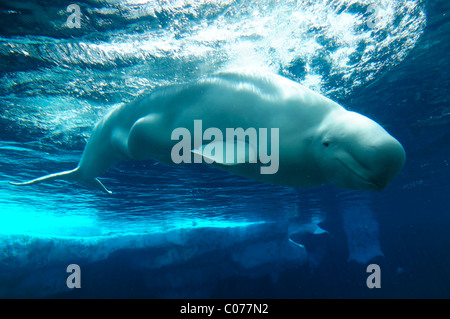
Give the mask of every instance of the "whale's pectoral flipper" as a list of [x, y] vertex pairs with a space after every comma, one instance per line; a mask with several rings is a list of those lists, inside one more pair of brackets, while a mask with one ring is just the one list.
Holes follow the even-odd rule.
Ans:
[[9, 182], [11, 184], [17, 186], [23, 186], [35, 184], [43, 182], [46, 182], [54, 180], [71, 180], [81, 182], [85, 184], [89, 185], [106, 193], [111, 194], [112, 192], [110, 191], [96, 178], [88, 180], [83, 180], [79, 178], [78, 168], [72, 170], [60, 172], [43, 176], [26, 182], [21, 183]]
[[236, 165], [246, 163], [257, 163], [257, 153], [255, 147], [248, 143], [240, 140], [232, 142], [224, 141], [214, 141], [208, 144], [205, 144], [198, 148], [190, 151], [195, 154], [197, 154], [203, 157], [208, 164], [215, 163], [226, 165]]

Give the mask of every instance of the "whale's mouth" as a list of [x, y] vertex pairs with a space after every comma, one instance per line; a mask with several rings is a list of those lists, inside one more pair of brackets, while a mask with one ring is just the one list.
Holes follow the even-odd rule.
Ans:
[[[358, 180], [359, 180], [364, 184], [368, 185], [368, 188], [375, 191], [380, 191], [384, 189], [386, 187], [374, 181], [364, 177], [359, 173], [355, 170], [353, 169], [343, 161], [341, 159], [337, 158], [337, 160], [355, 176], [356, 176]], [[354, 160], [357, 162], [360, 162], [358, 161]]]

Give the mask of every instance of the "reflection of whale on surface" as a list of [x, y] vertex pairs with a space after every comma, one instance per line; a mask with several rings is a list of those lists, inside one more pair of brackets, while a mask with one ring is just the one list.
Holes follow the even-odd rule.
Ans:
[[294, 223], [289, 225], [289, 241], [294, 244], [306, 250], [308, 263], [312, 266], [317, 267], [326, 253], [328, 248], [328, 240], [332, 237], [327, 230], [321, 228], [322, 218], [312, 218], [310, 223], [303, 223], [299, 225]]
[[[129, 159], [152, 159], [173, 165], [171, 152], [177, 141], [172, 140], [172, 131], [181, 127], [194, 133], [194, 120], [201, 120], [204, 128], [216, 128], [224, 132], [228, 128], [259, 129], [279, 128], [279, 169], [273, 174], [260, 174], [262, 162], [258, 154], [255, 163], [249, 163], [248, 155], [245, 163], [229, 165], [216, 158], [213, 165], [236, 174], [264, 182], [285, 186], [304, 187], [331, 184], [349, 189], [382, 190], [397, 175], [404, 165], [405, 153], [400, 143], [375, 122], [359, 114], [347, 111], [336, 103], [292, 81], [277, 75], [248, 72], [223, 72], [191, 84], [171, 86], [154, 92], [131, 103], [123, 105], [111, 111], [96, 125], [77, 167], [73, 170], [49, 175], [23, 183], [14, 183], [14, 185], [27, 185], [57, 179], [73, 180], [91, 185], [104, 191], [109, 192], [97, 178], [107, 171], [109, 167], [122, 160]], [[257, 154], [261, 145], [251, 145], [251, 141], [237, 141], [233, 143], [243, 143]], [[213, 140], [216, 145], [225, 141]]]

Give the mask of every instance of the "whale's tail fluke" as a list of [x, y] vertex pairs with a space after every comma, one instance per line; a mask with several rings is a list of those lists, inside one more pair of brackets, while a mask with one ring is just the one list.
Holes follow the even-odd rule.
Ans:
[[111, 194], [112, 192], [107, 189], [97, 178], [86, 180], [80, 178], [78, 168], [72, 170], [60, 172], [43, 176], [26, 182], [21, 183], [9, 182], [11, 184], [17, 186], [23, 186], [35, 184], [43, 182], [46, 182], [54, 180], [71, 180], [80, 182], [88, 185], [92, 187], [100, 190], [106, 193]]

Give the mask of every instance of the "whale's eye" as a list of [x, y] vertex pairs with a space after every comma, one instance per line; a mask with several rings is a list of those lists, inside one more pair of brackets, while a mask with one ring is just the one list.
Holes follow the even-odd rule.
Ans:
[[323, 142], [323, 144], [325, 147], [329, 147], [330, 143], [329, 145], [329, 142]]

